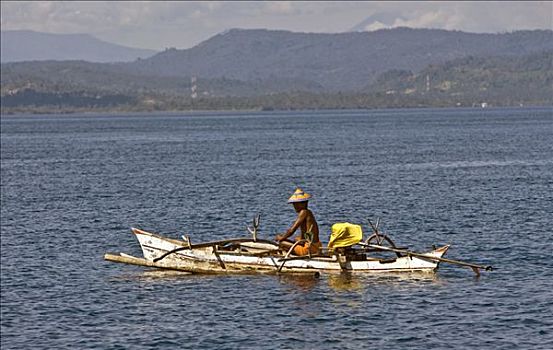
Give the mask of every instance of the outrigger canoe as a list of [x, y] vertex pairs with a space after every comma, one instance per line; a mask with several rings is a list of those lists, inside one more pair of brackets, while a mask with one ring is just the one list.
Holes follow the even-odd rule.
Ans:
[[[116, 254], [108, 253], [103, 256], [105, 260], [122, 263], [195, 273], [308, 273], [359, 272], [370, 273], [393, 272], [436, 272], [441, 262], [448, 262], [470, 267], [478, 274], [480, 269], [490, 270], [491, 267], [442, 258], [451, 246], [445, 245], [425, 253], [418, 253], [396, 247], [388, 237], [377, 232], [364, 242], [360, 242], [354, 246], [330, 251], [326, 249], [317, 255], [305, 256], [292, 256], [293, 247], [288, 251], [283, 251], [276, 242], [256, 238], [257, 228], [254, 221], [253, 237], [238, 238], [193, 244], [188, 237], [183, 236], [181, 240], [166, 237], [132, 227], [132, 232], [136, 237], [142, 249], [143, 258], [137, 257], [122, 253]], [[381, 257], [382, 252], [392, 253], [393, 257]], [[377, 244], [370, 244], [376, 234]], [[384, 239], [391, 244], [383, 245]]]

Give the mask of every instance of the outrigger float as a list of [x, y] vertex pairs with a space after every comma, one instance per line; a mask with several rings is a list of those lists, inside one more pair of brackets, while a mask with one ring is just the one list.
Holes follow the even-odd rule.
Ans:
[[[479, 276], [481, 270], [492, 271], [492, 267], [443, 258], [450, 246], [445, 245], [425, 253], [419, 253], [396, 246], [389, 236], [378, 232], [379, 220], [375, 225], [369, 220], [373, 233], [365, 242], [360, 241], [352, 245], [323, 249], [318, 255], [298, 256], [292, 255], [295, 245], [307, 240], [297, 242], [287, 251], [283, 251], [276, 242], [257, 238], [259, 215], [253, 221], [253, 229], [248, 227], [252, 237], [229, 239], [193, 244], [188, 236], [182, 236], [182, 240], [169, 238], [132, 227], [133, 233], [139, 241], [143, 254], [143, 258], [137, 257], [122, 253], [116, 254], [108, 253], [103, 256], [105, 260], [121, 263], [194, 273], [318, 273], [353, 272], [373, 273], [392, 272], [436, 272], [440, 263], [450, 263], [471, 268]], [[382, 257], [382, 253], [392, 254], [394, 256]]]

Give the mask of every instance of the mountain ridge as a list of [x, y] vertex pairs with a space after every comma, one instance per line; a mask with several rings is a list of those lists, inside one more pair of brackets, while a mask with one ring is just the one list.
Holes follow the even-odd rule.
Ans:
[[[4, 64], [2, 77], [2, 113], [99, 110], [124, 111], [158, 111], [236, 109], [274, 110], [285, 109], [389, 108], [420, 107], [470, 107], [484, 103], [490, 106], [517, 106], [522, 105], [553, 106], [553, 50], [524, 56], [468, 57], [447, 62], [440, 65], [431, 65], [417, 73], [399, 70], [391, 70], [380, 75], [374, 84], [361, 91], [349, 93], [334, 93], [314, 92], [309, 89], [294, 91], [283, 89], [277, 92], [267, 92], [275, 88], [275, 82], [246, 82], [227, 79], [199, 80], [194, 82], [173, 77], [157, 78], [131, 75], [118, 69], [116, 65], [94, 64], [86, 62], [45, 62], [38, 66], [32, 62]], [[192, 97], [192, 83], [199, 86], [197, 98]]]
[[8, 31], [1, 31], [1, 41], [0, 39], [1, 50], [0, 61], [3, 63], [27, 61], [60, 60], [81, 60], [104, 63], [111, 62], [126, 62], [133, 61], [139, 58], [146, 58], [155, 54], [154, 50], [134, 48], [112, 43], [96, 38], [92, 35], [83, 33], [77, 34], [58, 34], [39, 32], [27, 30], [10, 30]]
[[494, 106], [520, 105], [553, 105], [553, 31], [542, 30], [495, 34], [478, 34], [440, 30], [399, 28], [381, 30], [371, 33], [344, 33], [330, 34], [234, 29], [217, 35], [191, 49], [168, 49], [148, 59], [116, 63], [94, 63], [83, 61], [42, 61], [2, 63], [1, 85], [2, 111], [36, 111], [78, 108], [132, 110], [242, 109], [363, 108], [382, 107], [467, 106], [484, 101]]
[[329, 91], [350, 91], [359, 89], [371, 82], [380, 74], [390, 69], [419, 70], [430, 64], [436, 64], [467, 56], [518, 55], [553, 49], [553, 31], [540, 30], [495, 34], [470, 33], [432, 29], [393, 28], [371, 32], [321, 33], [300, 33], [260, 29], [232, 29], [214, 36], [190, 49], [168, 49], [149, 58], [130, 63], [124, 68], [137, 72], [166, 76], [197, 76], [205, 78], [218, 78], [225, 77], [244, 81], [275, 78], [296, 78], [320, 84]]

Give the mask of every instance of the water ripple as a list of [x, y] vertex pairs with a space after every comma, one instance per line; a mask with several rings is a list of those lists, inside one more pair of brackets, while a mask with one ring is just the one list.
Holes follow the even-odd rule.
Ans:
[[[372, 348], [487, 349], [553, 349], [553, 266], [551, 245], [553, 170], [553, 120], [550, 109], [416, 110], [311, 112], [134, 116], [1, 116], [1, 349], [175, 349], [257, 349], [261, 348], [346, 349]], [[102, 255], [111, 250], [140, 256], [140, 250], [128, 227], [134, 226], [176, 237], [188, 233], [196, 241], [243, 235], [254, 213], [262, 212], [261, 237], [270, 238], [287, 227], [294, 215], [285, 201], [296, 183], [315, 195], [312, 204], [326, 238], [333, 222], [344, 221], [359, 222], [367, 232], [366, 217], [383, 217], [382, 229], [400, 245], [424, 252], [432, 244], [453, 244], [447, 257], [494, 265], [498, 269], [477, 279], [470, 269], [442, 265], [437, 275], [417, 274], [290, 276], [204, 276], [158, 271], [103, 262]]]

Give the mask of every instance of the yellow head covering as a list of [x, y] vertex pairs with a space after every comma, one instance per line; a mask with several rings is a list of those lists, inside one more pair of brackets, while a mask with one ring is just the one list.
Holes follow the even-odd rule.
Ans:
[[293, 195], [288, 199], [288, 203], [302, 202], [307, 201], [311, 198], [311, 195], [305, 192], [300, 188], [298, 187], [295, 191]]

